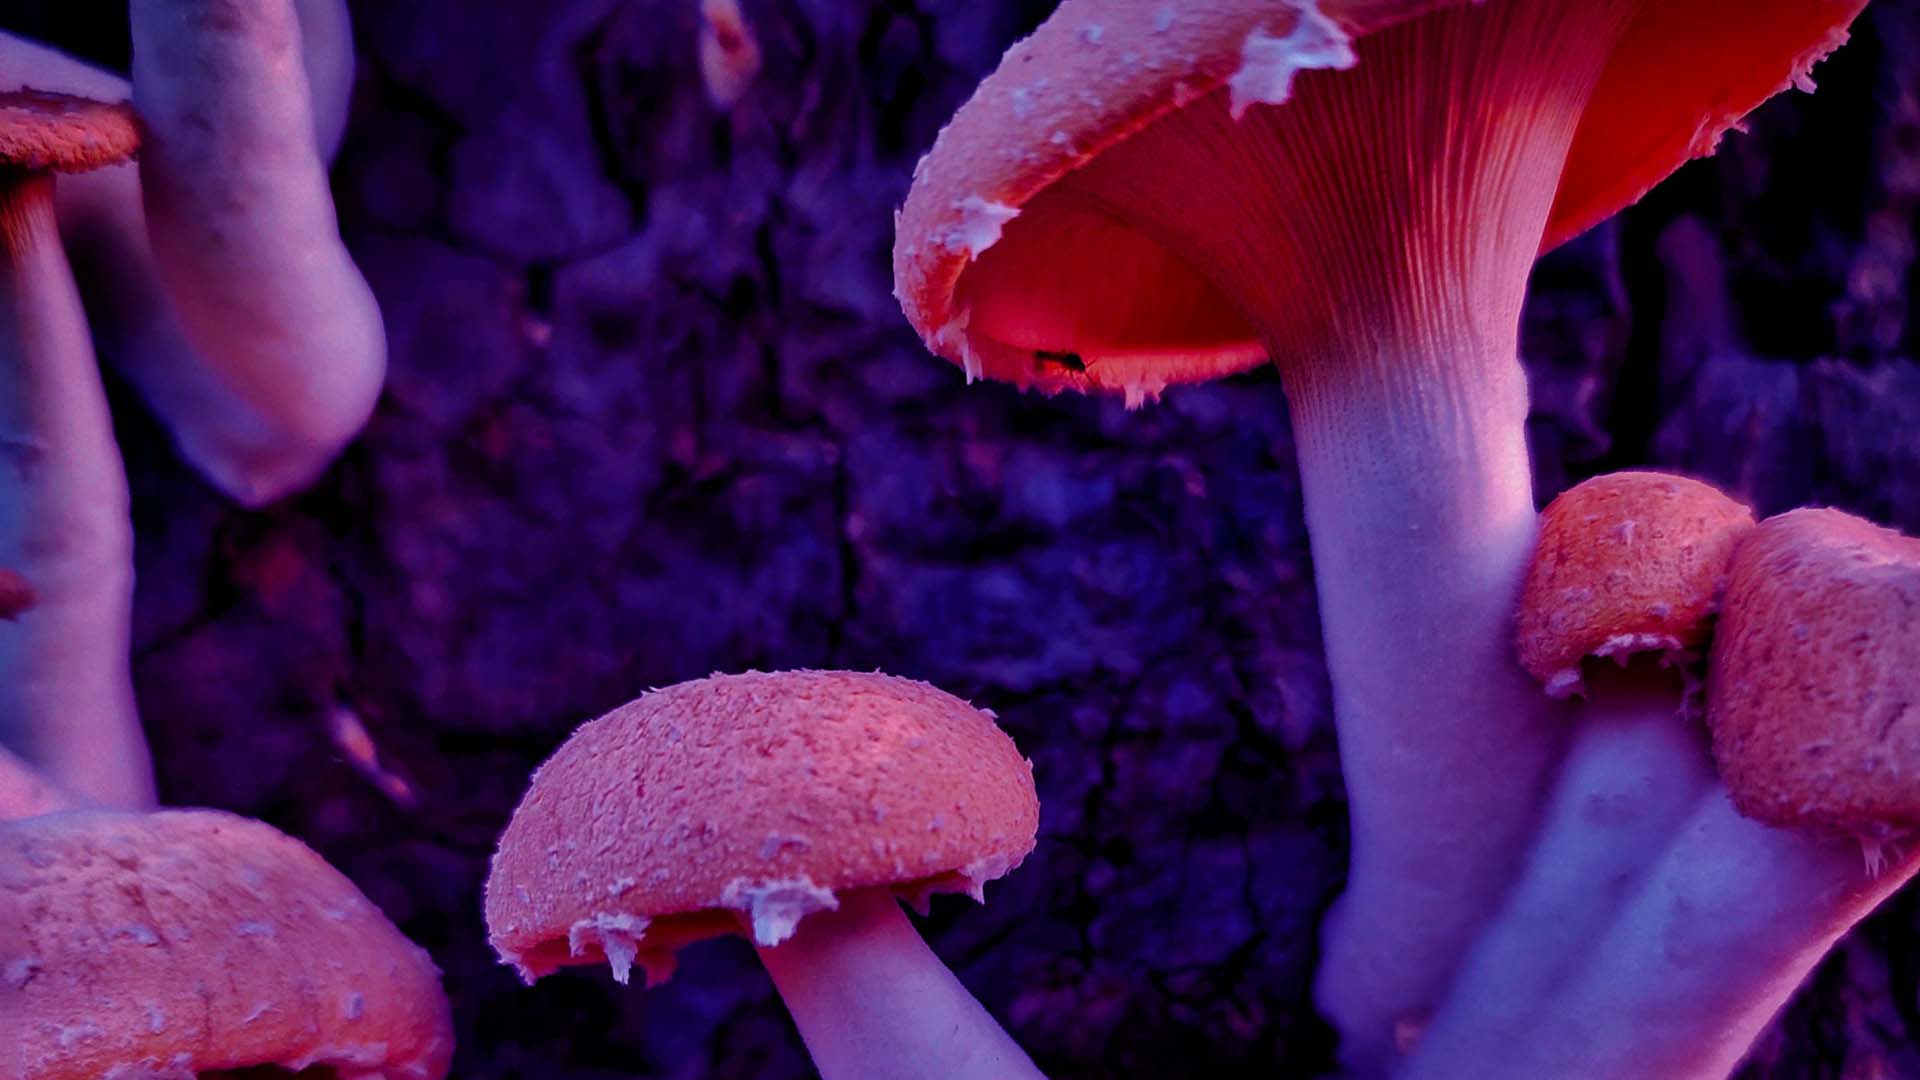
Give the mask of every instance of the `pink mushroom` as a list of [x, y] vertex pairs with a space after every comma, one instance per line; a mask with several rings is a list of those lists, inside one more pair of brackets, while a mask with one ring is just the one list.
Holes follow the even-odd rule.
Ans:
[[1516, 871], [1562, 749], [1565, 722], [1529, 683], [1507, 649], [1519, 576], [1534, 536], [1535, 510], [1524, 435], [1526, 384], [1517, 356], [1518, 317], [1533, 258], [1628, 204], [1686, 159], [1710, 152], [1721, 132], [1836, 46], [1865, 0], [1575, 0], [1568, 2], [1409, 0], [1221, 0], [1200, 4], [1067, 0], [1031, 37], [1012, 48], [923, 159], [899, 219], [894, 276], [904, 310], [927, 344], [968, 372], [1045, 390], [1120, 391], [1135, 405], [1170, 387], [1277, 362], [1294, 425], [1353, 827], [1349, 889], [1326, 927], [1318, 1000], [1344, 1033], [1343, 1057], [1364, 1071], [1389, 1057], [1394, 1024], [1431, 1006]]
[[824, 1077], [835, 1080], [871, 1077], [1012, 1080], [1039, 1077], [1025, 1054], [931, 952], [899, 909], [898, 900], [962, 890], [981, 900], [984, 884], [1014, 868], [1034, 848], [1038, 809], [1030, 768], [988, 714], [926, 684], [876, 674], [804, 672], [715, 676], [659, 690], [582, 727], [541, 767], [500, 841], [486, 890], [486, 915], [493, 947], [531, 981], [567, 964], [607, 961], [619, 983], [637, 963], [655, 984], [670, 976], [679, 947], [703, 938], [739, 932], [752, 939]]
[[133, 701], [128, 665], [133, 564], [126, 483], [86, 325], [55, 224], [53, 173], [92, 169], [128, 159], [138, 141], [133, 117], [126, 108], [57, 95], [16, 92], [0, 95], [0, 561], [31, 588], [36, 603], [0, 628], [0, 741], [75, 794], [104, 805], [145, 806], [153, 801], [151, 769]]
[[[1526, 876], [1470, 960], [1406, 1070], [1413, 1077], [1572, 1077], [1725, 1076], [1836, 939], [1920, 869], [1911, 835], [1920, 818], [1920, 725], [1920, 631], [1905, 614], [1920, 598], [1920, 543], [1833, 511], [1795, 511], [1748, 530], [1733, 552], [1722, 615], [1713, 636], [1708, 698], [1712, 761], [1697, 730], [1651, 710], [1622, 717], [1598, 697]], [[1624, 733], [1642, 735], [1629, 772], [1602, 773], [1593, 746], [1620, 745]], [[1658, 724], [1671, 733], [1665, 740], [1647, 735]]]
[[432, 961], [340, 874], [307, 847], [263, 824], [216, 811], [169, 811], [143, 814], [77, 810], [0, 824], [0, 1035], [0, 1078], [7, 1080], [80, 1080], [206, 1077], [271, 1065], [281, 1077], [313, 1067], [338, 1080], [438, 1080], [446, 1075], [453, 1046], [449, 1008]]

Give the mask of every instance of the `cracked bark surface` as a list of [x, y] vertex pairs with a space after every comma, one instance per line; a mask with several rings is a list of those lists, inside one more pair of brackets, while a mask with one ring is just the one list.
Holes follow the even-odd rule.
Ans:
[[[742, 667], [871, 666], [926, 679], [993, 709], [1035, 765], [1044, 809], [1039, 850], [978, 908], [942, 899], [922, 926], [936, 950], [1053, 1076], [1310, 1072], [1331, 1065], [1331, 1036], [1307, 1004], [1317, 921], [1344, 874], [1343, 806], [1292, 447], [1272, 372], [1170, 393], [1150, 409], [973, 386], [922, 350], [889, 297], [890, 218], [915, 159], [998, 56], [1048, 4], [745, 0], [766, 66], [735, 112], [716, 113], [698, 83], [696, 5], [652, 0], [358, 3], [361, 77], [335, 184], [346, 237], [384, 306], [393, 373], [372, 428], [313, 492], [257, 514], [232, 509], [190, 474], [126, 393], [115, 400], [134, 493], [139, 566], [135, 677], [166, 800], [255, 814], [313, 843], [441, 963], [457, 1009], [460, 1077], [803, 1077], [807, 1059], [764, 973], [743, 941], [695, 946], [664, 990], [623, 992], [600, 970], [571, 970], [525, 990], [486, 950], [477, 894], [491, 845], [536, 764], [576, 725], [651, 686]], [[1920, 8], [1881, 2], [1819, 76], [1821, 93], [1773, 102], [1710, 163], [1692, 165], [1627, 214], [1541, 263], [1522, 329], [1536, 409], [1530, 427], [1541, 499], [1590, 474], [1635, 464], [1687, 469], [1770, 511], [1821, 502], [1920, 533], [1920, 322], [1912, 315], [1920, 184]], [[1899, 896], [1827, 962], [1758, 1048], [1751, 1075], [1920, 1075], [1920, 909]], [[384, 794], [332, 739], [339, 707], [357, 714], [407, 795]]]

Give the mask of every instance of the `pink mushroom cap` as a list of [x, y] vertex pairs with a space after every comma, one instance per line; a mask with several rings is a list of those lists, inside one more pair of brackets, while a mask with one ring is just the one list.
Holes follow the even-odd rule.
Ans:
[[834, 908], [842, 891], [886, 886], [911, 899], [936, 891], [972, 892], [1018, 865], [1035, 845], [1039, 809], [1030, 767], [989, 714], [927, 684], [876, 673], [796, 671], [712, 676], [656, 691], [581, 727], [539, 770], [499, 843], [486, 888], [486, 916], [494, 949], [531, 980], [568, 964], [610, 961], [620, 982], [637, 961], [657, 983], [671, 974], [675, 950], [691, 941], [739, 931], [744, 921], [759, 946], [779, 945], [809, 913]]

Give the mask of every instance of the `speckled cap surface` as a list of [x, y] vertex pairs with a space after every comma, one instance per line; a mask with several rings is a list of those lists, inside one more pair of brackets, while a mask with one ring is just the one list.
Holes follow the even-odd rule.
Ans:
[[[1028, 39], [1015, 44], [943, 131], [921, 163], [897, 222], [894, 256], [895, 291], [910, 322], [932, 351], [985, 376], [1043, 390], [1120, 391], [1145, 378], [1165, 385], [1214, 378], [1259, 364], [1265, 352], [1234, 305], [1156, 237], [1089, 214], [1020, 214], [1034, 197], [1119, 142], [1188, 108], [1223, 108], [1229, 94], [1267, 100], [1264, 89], [1285, 86], [1295, 71], [1354, 67], [1349, 44], [1438, 9], [1463, 6], [1465, 0], [1066, 0]], [[1646, 0], [1612, 52], [1574, 137], [1542, 244], [1549, 250], [1630, 205], [1686, 161], [1713, 153], [1722, 136], [1762, 101], [1791, 86], [1812, 87], [1811, 66], [1840, 45], [1867, 0]], [[1099, 348], [1100, 364], [1036, 364], [1033, 343], [1009, 344], [971, 327], [960, 280], [984, 249], [1027, 230], [1042, 239], [1013, 245], [1090, 271], [1102, 281], [1062, 281], [1057, 306], [1077, 310], [1061, 321], [1096, 333], [1097, 346], [1063, 338], [1042, 348], [1091, 361]], [[1362, 77], [1364, 58], [1355, 70], [1327, 78]], [[1047, 307], [1055, 298], [1037, 294], [1028, 302]], [[1023, 281], [1020, 288], [1046, 288], [1045, 281]], [[1135, 316], [1158, 307], [1158, 320]]]
[[125, 103], [105, 103], [65, 94], [30, 90], [0, 91], [0, 170], [80, 172], [115, 164], [133, 158], [139, 143], [138, 126], [131, 107]]
[[212, 811], [115, 812], [71, 811], [0, 824], [0, 1078], [7, 1080], [176, 1080], [207, 1071], [273, 1065], [292, 1071], [325, 1064], [342, 1080], [434, 1080], [447, 1074], [452, 1042], [448, 1005], [432, 963], [345, 878], [304, 845], [259, 822]]
[[1708, 710], [1714, 757], [1738, 809], [1749, 817], [1775, 825], [1823, 825], [1873, 838], [1920, 824], [1920, 618], [1920, 541], [1835, 510], [1798, 510], [1764, 521], [1738, 547], [1711, 657]]
[[1641, 651], [1677, 652], [1706, 642], [1738, 539], [1754, 527], [1752, 511], [1708, 484], [1669, 474], [1628, 471], [1592, 478], [1564, 492], [1542, 512], [1538, 539], [1524, 579], [1515, 631], [1521, 665], [1558, 697], [1580, 689], [1580, 662], [1589, 655], [1619, 658]]
[[609, 960], [621, 982], [636, 961], [657, 981], [671, 972], [673, 951], [686, 941], [737, 931], [744, 919], [761, 945], [777, 944], [808, 912], [834, 907], [838, 890], [889, 885], [910, 896], [928, 891], [973, 891], [1016, 866], [1034, 848], [1039, 812], [1030, 767], [988, 714], [928, 684], [879, 674], [798, 671], [713, 676], [656, 691], [582, 727], [539, 769], [500, 841], [486, 888], [486, 916], [494, 949], [531, 980], [566, 964]]

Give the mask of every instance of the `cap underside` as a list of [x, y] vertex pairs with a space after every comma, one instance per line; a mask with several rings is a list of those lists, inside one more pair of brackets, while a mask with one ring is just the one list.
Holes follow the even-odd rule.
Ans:
[[[1070, 1], [1033, 38], [1011, 51], [930, 152], [903, 212], [895, 268], [904, 308], [931, 348], [978, 375], [1047, 390], [1126, 390], [1135, 399], [1166, 385], [1217, 378], [1260, 365], [1266, 354], [1247, 319], [1206, 274], [1123, 216], [1056, 181], [1153, 124], [1178, 124], [1187, 109], [1226, 109], [1230, 88], [1215, 57], [1146, 65], [1130, 86], [1103, 86], [1102, 117], [1127, 116], [1126, 98], [1140, 98], [1130, 122], [1088, 121], [1087, 130], [1020, 129], [1013, 136], [1021, 145], [990, 159], [978, 151], [983, 125], [1009, 126], [1015, 113], [1045, 113], [1032, 96], [1050, 85], [1038, 60], [1055, 59], [1068, 74], [1107, 70], [1070, 51], [1086, 45], [1092, 20], [1106, 15], [1101, 49], [1150, 51], [1170, 16], [1144, 21]], [[1810, 86], [1807, 70], [1839, 44], [1866, 0], [1649, 2], [1637, 14], [1608, 62], [1576, 132], [1541, 247], [1553, 248], [1630, 204], [1685, 161], [1711, 153], [1724, 132], [1758, 104], [1790, 85]], [[1336, 0], [1319, 6], [1342, 27], [1365, 16], [1360, 63], [1351, 70], [1299, 70], [1293, 94], [1335, 93], [1343, 80], [1370, 77], [1363, 36], [1408, 19]], [[1302, 5], [1242, 5], [1261, 9], [1282, 29]], [[1078, 157], [1062, 160], [1061, 146], [1088, 148]]]

